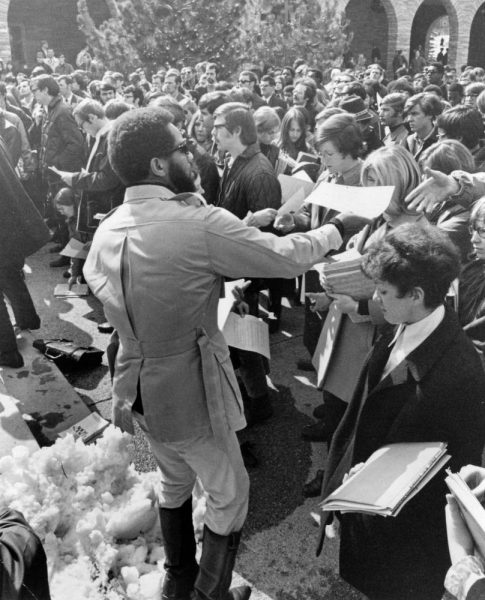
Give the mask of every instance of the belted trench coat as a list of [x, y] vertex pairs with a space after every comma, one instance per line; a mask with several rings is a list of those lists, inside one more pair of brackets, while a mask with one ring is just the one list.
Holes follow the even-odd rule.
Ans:
[[127, 188], [124, 202], [101, 223], [95, 235], [84, 269], [85, 277], [94, 294], [102, 301], [107, 318], [118, 332], [120, 340], [113, 383], [113, 422], [128, 432], [133, 432], [132, 408], [139, 387], [146, 421], [151, 437], [162, 442], [180, 441], [212, 429], [217, 442], [223, 445], [227, 432], [239, 430], [245, 426], [242, 402], [225, 341], [217, 326], [217, 308], [224, 277], [292, 277], [301, 273], [342, 243], [337, 227], [330, 225], [309, 233], [278, 237], [248, 226], [224, 209], [208, 206], [195, 195], [181, 200], [165, 187], [156, 185], [139, 185]]

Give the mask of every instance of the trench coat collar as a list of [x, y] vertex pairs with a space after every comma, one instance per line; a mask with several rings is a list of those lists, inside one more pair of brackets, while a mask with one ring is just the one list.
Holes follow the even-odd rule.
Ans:
[[142, 184], [138, 185], [134, 185], [126, 188], [124, 198], [124, 202], [128, 202], [143, 199], [154, 198], [169, 199], [173, 198], [176, 194], [168, 188], [163, 185], [151, 184]]

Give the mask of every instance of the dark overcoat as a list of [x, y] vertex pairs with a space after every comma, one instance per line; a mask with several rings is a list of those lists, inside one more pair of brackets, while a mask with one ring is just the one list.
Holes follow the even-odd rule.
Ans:
[[10, 162], [9, 155], [4, 143], [0, 139], [0, 215], [0, 267], [10, 263], [23, 263], [23, 259], [42, 247], [50, 238], [50, 233], [41, 216], [20, 182]]
[[[345, 473], [353, 466], [364, 461], [376, 450], [385, 444], [405, 442], [447, 441], [451, 470], [456, 471], [466, 464], [480, 464], [485, 437], [485, 375], [477, 352], [462, 330], [454, 313], [448, 310], [441, 324], [385, 378], [380, 380], [390, 352], [389, 344], [393, 332], [386, 332], [376, 344], [361, 374], [353, 398], [333, 439], [324, 480], [322, 498], [326, 497], [339, 486]], [[444, 473], [440, 473], [407, 504], [397, 517], [370, 516], [358, 513], [345, 513], [341, 519], [340, 573], [343, 578], [372, 599], [387, 599], [440, 600], [449, 560], [444, 513], [445, 495]], [[320, 552], [328, 513], [323, 513], [318, 552]]]

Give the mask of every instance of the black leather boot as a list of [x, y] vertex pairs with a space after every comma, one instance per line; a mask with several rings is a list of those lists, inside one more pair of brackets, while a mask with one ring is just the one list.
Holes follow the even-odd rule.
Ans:
[[192, 516], [192, 498], [189, 498], [181, 507], [174, 509], [159, 508], [159, 511], [163, 542], [166, 557], [164, 567], [166, 571], [162, 587], [162, 600], [190, 600], [193, 590], [198, 571], [198, 566], [196, 560], [196, 546]]
[[251, 594], [251, 588], [247, 586], [241, 586], [230, 589], [232, 574], [240, 541], [241, 532], [234, 532], [226, 536], [218, 535], [205, 526], [203, 539], [202, 552], [199, 567], [199, 572], [194, 586], [196, 600], [248, 600]]

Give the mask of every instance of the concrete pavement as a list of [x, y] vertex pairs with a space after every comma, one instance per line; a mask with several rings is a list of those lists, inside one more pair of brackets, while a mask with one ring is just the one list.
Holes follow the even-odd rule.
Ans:
[[[302, 343], [303, 312], [302, 308], [284, 309], [281, 331], [271, 336], [271, 383], [274, 390], [275, 416], [268, 421], [242, 433], [241, 439], [251, 441], [261, 465], [250, 471], [251, 483], [250, 510], [236, 567], [237, 573], [254, 587], [254, 600], [270, 597], [274, 600], [336, 600], [341, 599], [358, 600], [364, 598], [344, 583], [337, 575], [338, 543], [334, 540], [327, 540], [322, 556], [315, 558], [315, 547], [318, 529], [310, 514], [316, 505], [316, 499], [305, 500], [301, 494], [302, 485], [313, 477], [316, 470], [325, 464], [324, 444], [311, 444], [301, 441], [300, 432], [303, 426], [312, 422], [311, 413], [314, 407], [321, 402], [321, 395], [314, 387], [314, 374], [296, 371], [295, 360], [307, 355]], [[110, 337], [97, 331], [97, 324], [103, 319], [99, 304], [91, 295], [87, 298], [59, 299], [52, 296], [55, 285], [62, 282], [62, 268], [48, 268], [48, 262], [57, 256], [48, 253], [49, 245], [27, 260], [27, 282], [42, 320], [42, 327], [34, 336], [46, 338], [64, 337], [83, 345], [93, 345], [104, 350]], [[91, 371], [66, 373], [67, 378], [86, 403], [106, 418], [110, 418], [110, 381], [105, 357], [103, 365]], [[156, 469], [143, 436], [138, 432], [135, 439], [137, 468], [144, 471]]]

